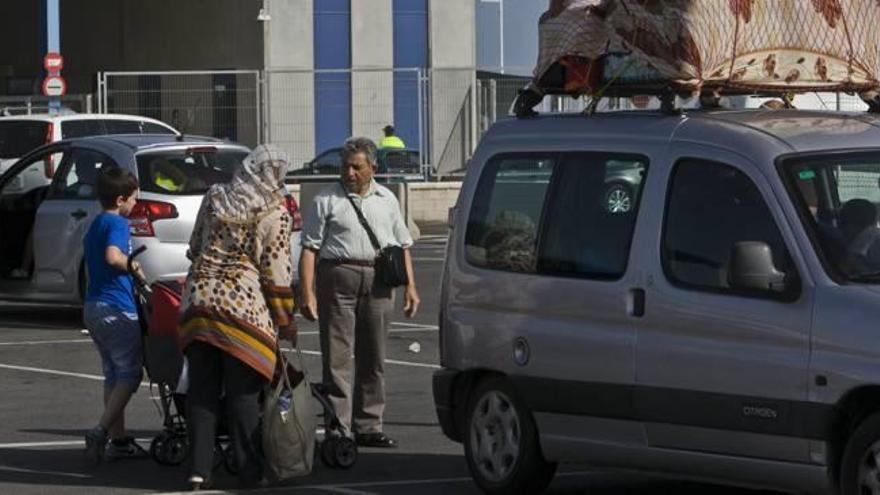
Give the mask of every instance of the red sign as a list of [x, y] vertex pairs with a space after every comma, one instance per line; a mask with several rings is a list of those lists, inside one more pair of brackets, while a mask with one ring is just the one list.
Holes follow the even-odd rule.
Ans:
[[45, 70], [50, 73], [59, 73], [63, 68], [63, 57], [59, 53], [55, 52], [48, 52], [44, 57], [43, 65]]
[[47, 76], [43, 81], [42, 87], [42, 91], [45, 96], [52, 96], [54, 97], [66, 95], [66, 81], [60, 76]]

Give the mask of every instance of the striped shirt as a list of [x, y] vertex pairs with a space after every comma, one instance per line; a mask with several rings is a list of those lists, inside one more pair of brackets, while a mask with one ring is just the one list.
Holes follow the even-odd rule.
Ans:
[[406, 248], [412, 245], [413, 241], [403, 219], [397, 199], [391, 191], [373, 181], [367, 194], [363, 197], [355, 193], [349, 193], [341, 183], [332, 184], [317, 194], [305, 215], [301, 242], [303, 247], [319, 251], [321, 259], [336, 259], [369, 261], [376, 258], [377, 253], [348, 198], [351, 197], [360, 208], [382, 247], [394, 245]]

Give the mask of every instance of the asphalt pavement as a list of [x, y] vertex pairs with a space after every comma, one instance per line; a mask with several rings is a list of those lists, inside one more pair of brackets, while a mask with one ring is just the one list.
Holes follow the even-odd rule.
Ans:
[[[0, 493], [31, 494], [56, 493], [71, 494], [114, 494], [170, 492], [186, 489], [186, 468], [161, 466], [149, 459], [110, 462], [89, 470], [82, 463], [83, 433], [96, 422], [101, 410], [101, 383], [99, 359], [87, 334], [83, 335], [79, 309], [0, 303]], [[416, 318], [408, 319], [402, 315], [402, 298], [398, 297], [388, 345], [386, 432], [400, 441], [400, 449], [361, 449], [357, 464], [349, 471], [330, 470], [318, 462], [314, 473], [286, 487], [253, 491], [259, 493], [421, 494], [480, 494], [468, 474], [462, 446], [443, 437], [433, 407], [430, 376], [439, 366], [437, 321], [440, 277], [446, 241], [441, 232], [428, 230], [413, 250], [422, 306]], [[582, 466], [562, 466], [548, 493], [557, 494], [725, 494], [758, 495], [754, 491], [655, 479], [638, 475], [592, 471]], [[154, 391], [144, 385], [128, 407], [127, 427], [146, 446], [161, 429], [162, 419]], [[316, 324], [300, 320], [300, 343], [312, 381], [320, 380], [320, 358]], [[214, 482], [218, 490], [235, 491], [237, 481], [219, 468]]]

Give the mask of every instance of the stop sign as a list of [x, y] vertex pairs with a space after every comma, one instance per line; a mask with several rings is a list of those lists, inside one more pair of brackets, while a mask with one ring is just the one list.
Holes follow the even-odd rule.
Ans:
[[45, 70], [50, 73], [56, 73], [60, 72], [63, 68], [63, 57], [59, 53], [55, 52], [48, 52], [44, 57], [43, 65]]
[[42, 90], [44, 95], [53, 97], [62, 96], [66, 93], [66, 81], [60, 76], [49, 76], [44, 79], [42, 86]]

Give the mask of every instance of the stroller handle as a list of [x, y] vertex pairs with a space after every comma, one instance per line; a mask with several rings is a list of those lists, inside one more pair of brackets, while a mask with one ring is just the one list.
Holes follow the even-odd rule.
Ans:
[[[147, 250], [147, 246], [140, 246], [132, 252], [127, 261], [127, 268], [129, 273], [134, 274], [133, 265], [133, 260]], [[134, 282], [135, 290], [142, 293], [148, 297], [152, 292], [151, 288], [143, 281], [136, 276], [133, 276]]]

